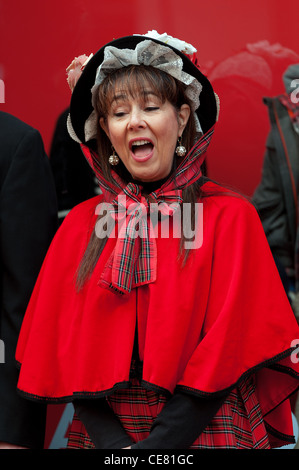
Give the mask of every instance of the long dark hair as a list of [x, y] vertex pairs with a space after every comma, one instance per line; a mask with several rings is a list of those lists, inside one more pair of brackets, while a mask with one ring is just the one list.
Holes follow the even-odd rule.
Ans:
[[[146, 91], [151, 90], [160, 98], [162, 102], [168, 101], [173, 105], [175, 109], [179, 110], [183, 104], [188, 104], [191, 109], [191, 104], [185, 93], [186, 86], [168, 74], [151, 66], [138, 66], [132, 65], [120, 69], [108, 76], [99, 87], [96, 109], [99, 118], [106, 120], [116, 89], [123, 90], [130, 96], [134, 97], [138, 96], [146, 100]], [[77, 277], [77, 288], [80, 289], [91, 274], [105, 245], [107, 238], [98, 238], [93, 229], [92, 234], [80, 264]], [[98, 163], [107, 181], [113, 182], [113, 178], [111, 172], [111, 167], [108, 161], [111, 151], [111, 145], [110, 141], [98, 122], [97, 143], [97, 147]], [[195, 211], [195, 204], [202, 197], [201, 182], [196, 182], [183, 190], [183, 203], [190, 203], [192, 208], [191, 213], [192, 214], [191, 223], [194, 227]], [[191, 113], [182, 137], [182, 144], [186, 147], [187, 151], [191, 149], [196, 141], [199, 137], [196, 133], [195, 122], [193, 113]], [[132, 178], [121, 161], [114, 169], [126, 184], [133, 180]], [[182, 232], [180, 256], [184, 264], [188, 255], [188, 250], [183, 249], [185, 241], [183, 231]], [[178, 164], [178, 158], [175, 154], [172, 171], [175, 171]]]

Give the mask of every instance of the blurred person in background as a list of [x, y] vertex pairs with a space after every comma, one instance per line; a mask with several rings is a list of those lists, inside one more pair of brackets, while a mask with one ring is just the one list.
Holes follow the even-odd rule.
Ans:
[[0, 365], [0, 448], [43, 448], [46, 419], [46, 406], [26, 400], [18, 395], [16, 389], [18, 374], [15, 358], [15, 351], [19, 333], [27, 305], [48, 247], [57, 228], [57, 205], [53, 178], [40, 133], [35, 129], [8, 113], [0, 112], [0, 177], [1, 181], [0, 204], [1, 292], [0, 338], [4, 346], [4, 361]]
[[298, 222], [299, 166], [299, 64], [295, 64], [288, 67], [283, 76], [283, 81], [285, 88], [285, 93], [271, 98], [264, 98], [264, 102], [268, 109], [271, 128], [267, 139], [263, 165], [261, 182], [254, 192], [253, 201], [259, 213], [268, 241], [297, 320], [299, 321], [299, 230]]

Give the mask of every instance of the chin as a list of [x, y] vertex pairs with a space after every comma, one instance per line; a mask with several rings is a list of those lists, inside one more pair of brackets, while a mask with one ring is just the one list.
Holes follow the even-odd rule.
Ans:
[[136, 177], [135, 180], [140, 181], [142, 183], [152, 183], [160, 180], [162, 178], [156, 177], [149, 178], [141, 177]]
[[132, 174], [132, 176], [135, 181], [139, 181], [142, 182], [147, 183], [159, 180], [160, 178], [153, 175], [148, 175], [143, 173], [141, 174]]

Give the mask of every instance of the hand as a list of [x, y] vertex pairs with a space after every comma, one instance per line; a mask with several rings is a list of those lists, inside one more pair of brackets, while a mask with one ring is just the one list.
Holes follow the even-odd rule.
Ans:
[[0, 449], [28, 449], [25, 447], [19, 446], [14, 444], [8, 443], [1, 441], [0, 442]]

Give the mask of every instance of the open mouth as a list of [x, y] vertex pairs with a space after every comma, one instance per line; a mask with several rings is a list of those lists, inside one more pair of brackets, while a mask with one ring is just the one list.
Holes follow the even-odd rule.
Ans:
[[132, 156], [137, 159], [141, 159], [143, 160], [151, 157], [152, 156], [153, 148], [153, 143], [148, 140], [136, 140], [132, 142], [131, 147]]

